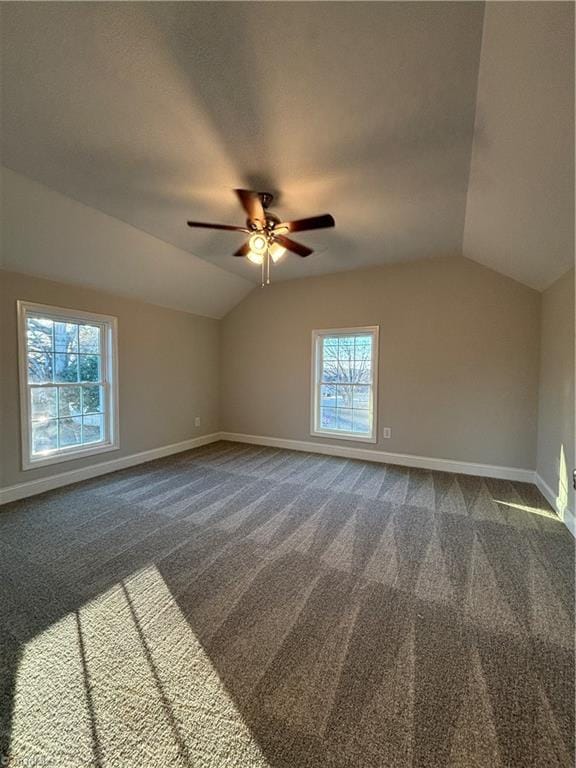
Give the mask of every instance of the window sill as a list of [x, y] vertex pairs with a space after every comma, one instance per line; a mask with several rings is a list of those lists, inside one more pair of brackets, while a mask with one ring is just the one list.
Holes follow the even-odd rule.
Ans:
[[318, 431], [314, 430], [310, 432], [311, 436], [341, 440], [375, 444], [377, 440], [376, 436], [371, 436], [365, 437], [349, 433], [332, 431]]
[[23, 460], [23, 464], [22, 469], [25, 471], [55, 464], [84, 458], [106, 452], [114, 451], [119, 449], [119, 444], [115, 443], [102, 443], [89, 447], [84, 447], [38, 457]]

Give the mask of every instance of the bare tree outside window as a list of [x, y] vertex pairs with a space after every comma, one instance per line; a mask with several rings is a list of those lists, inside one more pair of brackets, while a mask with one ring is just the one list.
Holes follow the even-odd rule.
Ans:
[[32, 429], [32, 454], [39, 454], [60, 448], [97, 442], [104, 439], [101, 379], [100, 328], [94, 325], [65, 322], [30, 315], [27, 320], [26, 328], [28, 360], [28, 383], [35, 385], [30, 392]]
[[319, 386], [320, 425], [322, 429], [333, 430], [361, 435], [371, 434], [372, 425], [373, 337], [371, 333], [359, 333], [352, 335], [327, 335], [322, 337], [318, 351], [320, 363], [318, 387]]

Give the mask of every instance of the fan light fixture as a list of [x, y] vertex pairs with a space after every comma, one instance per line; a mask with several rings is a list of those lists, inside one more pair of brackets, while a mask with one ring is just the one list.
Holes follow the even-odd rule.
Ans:
[[[277, 263], [282, 258], [286, 252], [286, 249], [277, 243], [273, 242], [266, 246], [273, 263]], [[264, 249], [264, 253], [260, 253], [254, 250], [251, 243], [249, 243], [250, 247], [250, 251], [246, 254], [249, 261], [259, 266], [262, 265], [265, 256], [266, 248]], [[258, 240], [258, 235], [253, 238]], [[259, 243], [257, 243], [258, 248]]]
[[308, 231], [333, 227], [336, 223], [330, 213], [286, 222], [267, 210], [274, 199], [271, 193], [239, 189], [235, 191], [242, 207], [247, 215], [246, 226], [241, 226], [192, 221], [188, 221], [188, 226], [246, 233], [249, 239], [232, 255], [236, 257], [245, 257], [251, 262], [262, 267], [262, 285], [268, 285], [270, 281], [270, 262], [276, 263], [282, 258], [287, 250], [305, 258], [313, 253], [312, 249], [286, 236], [294, 232]]
[[261, 233], [257, 232], [252, 235], [249, 239], [249, 244], [251, 252], [255, 254], [260, 256], [260, 261], [266, 251], [268, 243], [267, 238]]
[[253, 263], [253, 264], [260, 265], [263, 263], [263, 254], [259, 254], [252, 251], [249, 251], [246, 255], [249, 261]]
[[283, 257], [286, 252], [286, 249], [277, 243], [273, 242], [270, 247], [270, 255], [274, 263], [276, 263]]

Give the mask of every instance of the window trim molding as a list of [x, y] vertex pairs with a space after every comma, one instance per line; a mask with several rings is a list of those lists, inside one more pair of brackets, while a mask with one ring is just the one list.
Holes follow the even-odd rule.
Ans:
[[[21, 464], [24, 471], [91, 456], [119, 449], [118, 347], [117, 318], [113, 316], [19, 300], [17, 304], [18, 361], [19, 383], [21, 451]], [[104, 346], [102, 358], [104, 386], [108, 389], [108, 400], [110, 407], [107, 417], [107, 441], [93, 445], [79, 446], [72, 446], [55, 454], [32, 459], [31, 448], [31, 423], [29, 405], [27, 373], [27, 355], [26, 318], [29, 313], [38, 313], [55, 320], [61, 320], [66, 322], [83, 321], [100, 325], [103, 329]]]
[[[376, 444], [378, 440], [378, 405], [379, 343], [379, 325], [340, 328], [316, 329], [312, 331], [311, 360], [310, 435], [323, 438], [359, 442]], [[345, 432], [339, 432], [318, 429], [317, 426], [320, 409], [319, 403], [320, 389], [317, 385], [319, 365], [318, 341], [325, 336], [335, 335], [357, 334], [371, 332], [373, 341], [372, 347], [373, 391], [373, 415], [372, 434], [367, 437]]]

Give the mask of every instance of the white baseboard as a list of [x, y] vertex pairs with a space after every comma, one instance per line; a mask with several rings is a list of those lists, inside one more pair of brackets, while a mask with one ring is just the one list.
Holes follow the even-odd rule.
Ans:
[[330, 455], [399, 465], [403, 466], [502, 479], [534, 483], [534, 470], [472, 463], [429, 457], [404, 454], [391, 453], [378, 450], [305, 441], [264, 436], [260, 436], [226, 432], [221, 432], [221, 439], [231, 441]]
[[145, 451], [104, 462], [91, 465], [83, 468], [61, 473], [47, 477], [14, 485], [0, 489], [0, 505], [38, 494], [95, 477], [198, 447], [217, 441], [221, 439], [221, 433], [213, 433], [203, 436]]
[[576, 537], [576, 519], [573, 513], [568, 507], [560, 508], [557, 496], [552, 489], [543, 479], [538, 473], [535, 473], [535, 483], [542, 494], [550, 504], [571, 533], [575, 539]]
[[18, 484], [0, 489], [0, 505], [92, 478], [195, 448], [221, 440], [274, 447], [307, 452], [393, 464], [403, 466], [534, 483], [558, 514], [576, 539], [575, 517], [568, 512], [558, 509], [557, 500], [553, 491], [539, 475], [532, 470], [473, 463], [404, 454], [399, 454], [361, 448], [280, 438], [225, 432], [217, 432], [169, 445], [39, 479]]

